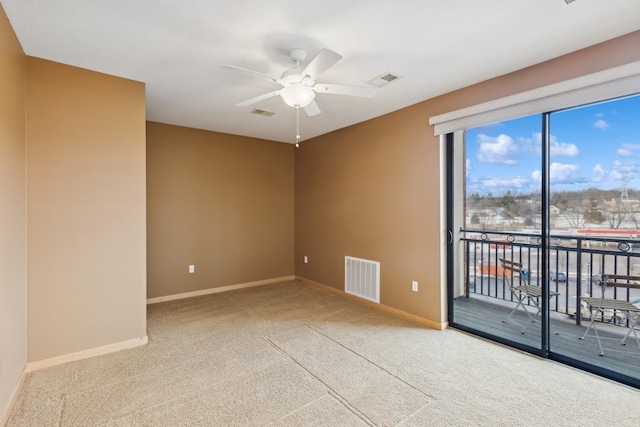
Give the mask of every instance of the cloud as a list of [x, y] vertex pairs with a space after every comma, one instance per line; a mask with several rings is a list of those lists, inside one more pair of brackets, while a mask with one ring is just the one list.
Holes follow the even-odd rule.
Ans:
[[633, 180], [640, 177], [640, 167], [636, 162], [632, 161], [620, 162], [622, 161], [614, 161], [611, 170], [607, 170], [600, 164], [596, 164], [592, 170], [592, 175], [589, 182], [605, 183], [606, 182], [617, 182], [625, 180]]
[[[555, 135], [551, 135], [549, 144], [550, 148], [550, 155], [553, 157], [576, 157], [580, 155], [580, 151], [576, 144], [564, 142], [560, 142]], [[518, 138], [518, 143], [522, 145], [528, 151], [537, 155], [541, 155], [542, 135], [540, 132], [533, 132], [531, 138], [522, 137]]]
[[[551, 184], [566, 183], [572, 183], [583, 182], [584, 179], [572, 176], [572, 174], [581, 168], [575, 164], [566, 164], [555, 162], [550, 164], [550, 173], [549, 175]], [[534, 170], [531, 175], [532, 179], [540, 183], [542, 176], [541, 170]]]
[[601, 119], [600, 119], [593, 123], [593, 126], [598, 129], [605, 130], [609, 129], [610, 127], [610, 126], [605, 120]]
[[631, 157], [635, 156], [635, 153], [632, 151], [628, 149], [620, 147], [616, 152], [617, 155], [621, 157]]
[[638, 165], [635, 161], [630, 161], [622, 162], [616, 159], [613, 163], [614, 170], [624, 175], [628, 176], [637, 174], [639, 171]]
[[596, 164], [592, 170], [593, 174], [593, 180], [597, 182], [601, 181], [606, 175], [606, 171], [604, 169], [600, 164]]
[[607, 176], [607, 180], [611, 182], [619, 181], [624, 179], [626, 177], [618, 171], [614, 170], [610, 172], [609, 172]]
[[554, 162], [550, 165], [550, 179], [552, 183], [557, 182], [567, 182], [569, 179], [572, 173], [577, 171], [581, 168], [575, 164], [565, 164]]
[[473, 169], [472, 164], [470, 159], [466, 159], [465, 168], [465, 176], [467, 176], [469, 175], [469, 171]]
[[477, 159], [481, 162], [496, 164], [513, 165], [517, 165], [517, 160], [515, 157], [518, 152], [518, 148], [513, 139], [509, 135], [502, 134], [497, 137], [490, 137], [484, 134], [479, 134], [477, 137], [480, 146], [477, 152]]
[[624, 143], [616, 152], [616, 154], [621, 157], [633, 157], [638, 156], [636, 152], [640, 150], [640, 144], [634, 144]]
[[576, 157], [580, 155], [580, 152], [577, 146], [574, 144], [563, 142], [559, 142], [555, 136], [551, 134], [550, 143], [550, 155], [554, 157]]
[[467, 181], [467, 192], [473, 192], [477, 191], [481, 193], [491, 192], [498, 194], [511, 190], [517, 189], [524, 192], [536, 190], [539, 184], [531, 181], [531, 179], [525, 176], [508, 176], [506, 177], [472, 178]]
[[529, 185], [530, 181], [527, 177], [521, 176], [517, 176], [513, 177], [501, 177], [489, 178], [482, 180], [483, 186], [490, 188], [502, 188], [506, 189], [515, 188], [523, 188]]

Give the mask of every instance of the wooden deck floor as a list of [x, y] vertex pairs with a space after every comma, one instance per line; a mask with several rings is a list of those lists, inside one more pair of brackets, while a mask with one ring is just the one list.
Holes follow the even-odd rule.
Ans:
[[[589, 321], [583, 319], [580, 325], [576, 325], [575, 318], [562, 314], [552, 313], [551, 330], [558, 332], [550, 337], [551, 352], [637, 379], [640, 385], [640, 347], [632, 333], [627, 339], [627, 345], [619, 344], [628, 329], [623, 327], [605, 324], [597, 324], [598, 330], [604, 351], [604, 356], [599, 356], [600, 352], [596, 338], [591, 333], [584, 340], [580, 340], [589, 325]], [[454, 315], [455, 323], [514, 342], [540, 348], [541, 327], [540, 322], [529, 323], [523, 335], [521, 327], [512, 323], [502, 321], [516, 304], [498, 300], [471, 296], [456, 299], [454, 303]], [[518, 309], [511, 318], [521, 324], [527, 324], [528, 319], [522, 308]]]

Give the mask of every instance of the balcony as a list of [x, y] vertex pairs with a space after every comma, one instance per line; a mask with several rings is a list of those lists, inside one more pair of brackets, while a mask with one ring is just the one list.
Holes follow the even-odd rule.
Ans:
[[[626, 335], [632, 322], [623, 312], [609, 310], [595, 316], [605, 355], [600, 357], [597, 340], [591, 336], [581, 339], [595, 313], [587, 304], [580, 300], [581, 296], [600, 296], [602, 291], [601, 278], [603, 274], [640, 275], [640, 240], [635, 240], [633, 231], [626, 235], [620, 234], [614, 238], [586, 233], [551, 235], [549, 251], [549, 290], [559, 294], [549, 299], [550, 321], [550, 338], [550, 350], [554, 353], [640, 381], [640, 348], [632, 332], [625, 345], [621, 345], [622, 338]], [[477, 230], [461, 230], [461, 279], [454, 289], [454, 323], [509, 341], [536, 348], [541, 346], [541, 324], [537, 320], [522, 333], [520, 327], [504, 320], [517, 303], [505, 280], [508, 273], [502, 270], [498, 259], [503, 258], [521, 263], [531, 285], [542, 286], [540, 246], [540, 234], [494, 232]], [[613, 298], [640, 304], [640, 290], [634, 289], [621, 291], [607, 288], [607, 298]], [[512, 319], [521, 324], [531, 322], [521, 307], [514, 312]], [[525, 300], [526, 307], [532, 314], [537, 311], [533, 300]]]

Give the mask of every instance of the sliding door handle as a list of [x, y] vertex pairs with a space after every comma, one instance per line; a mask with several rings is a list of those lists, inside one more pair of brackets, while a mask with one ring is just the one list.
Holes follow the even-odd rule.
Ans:
[[453, 243], [453, 234], [451, 230], [448, 230], [449, 239], [448, 243], [451, 244]]

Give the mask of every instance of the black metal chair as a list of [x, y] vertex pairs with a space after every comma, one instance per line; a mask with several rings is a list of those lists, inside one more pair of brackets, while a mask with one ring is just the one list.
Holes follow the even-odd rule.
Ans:
[[637, 335], [640, 325], [640, 306], [633, 304], [625, 299], [605, 298], [606, 290], [618, 288], [627, 289], [640, 289], [640, 276], [610, 275], [602, 275], [601, 283], [602, 292], [600, 297], [585, 296], [580, 299], [589, 305], [591, 313], [591, 320], [588, 328], [580, 339], [584, 340], [588, 335], [589, 331], [592, 329], [599, 345], [600, 352], [599, 356], [605, 356], [601, 342], [601, 338], [596, 327], [598, 314], [599, 313], [603, 319], [606, 314], [613, 312], [614, 316], [619, 313], [624, 313], [626, 318], [629, 323], [628, 327], [629, 329], [621, 341], [621, 345], [626, 345], [626, 340], [632, 332], [640, 348], [640, 340]]
[[[530, 282], [530, 276], [528, 271], [523, 268], [521, 263], [506, 259], [501, 258], [499, 261], [503, 271], [505, 281], [513, 295], [517, 300], [517, 304], [506, 317], [502, 322], [506, 323], [510, 322], [521, 327], [521, 332], [523, 335], [530, 324], [535, 322], [539, 315], [541, 317], [542, 307], [540, 303], [540, 299], [543, 295], [541, 286], [533, 285]], [[531, 322], [522, 325], [511, 318], [518, 308], [522, 307]], [[536, 313], [533, 314], [527, 310], [525, 301], [530, 300], [536, 308]], [[549, 298], [560, 295], [554, 291], [549, 291]], [[555, 335], [559, 333], [554, 330]]]

